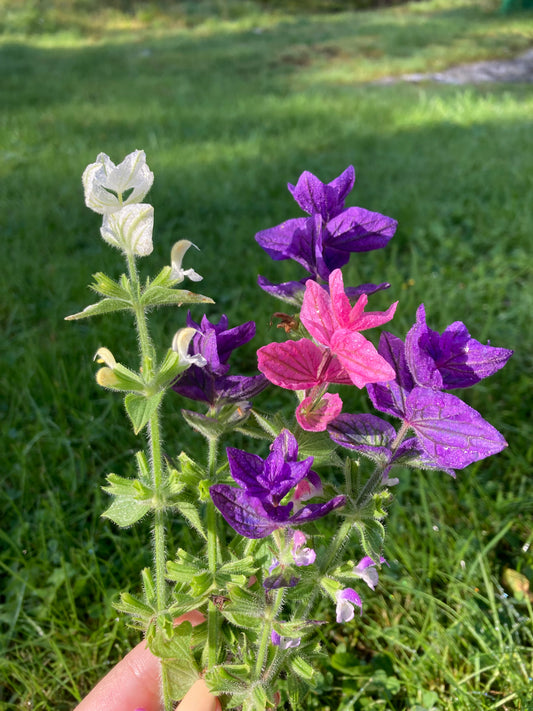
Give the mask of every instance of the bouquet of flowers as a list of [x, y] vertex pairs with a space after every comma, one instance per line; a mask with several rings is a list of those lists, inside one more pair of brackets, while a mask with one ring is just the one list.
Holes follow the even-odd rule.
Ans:
[[[140, 352], [138, 366], [122, 365], [104, 346], [96, 352], [98, 385], [124, 394], [125, 409], [135, 433], [140, 436], [135, 478], [108, 473], [106, 490], [112, 501], [103, 515], [124, 529], [149, 516], [152, 522], [153, 568], [141, 571], [142, 593], [123, 593], [116, 605], [145, 636], [150, 649], [162, 660], [162, 700], [166, 711], [201, 677], [225, 708], [260, 711], [287, 701], [298, 710], [312, 684], [320, 658], [319, 626], [324, 623], [324, 599], [328, 600], [338, 623], [350, 622], [366, 603], [367, 589], [375, 590], [381, 565], [386, 564], [384, 521], [399, 471], [406, 467], [454, 472], [507, 447], [504, 437], [471, 407], [450, 391], [472, 386], [504, 367], [512, 351], [479, 343], [459, 320], [440, 333], [429, 328], [423, 303], [404, 339], [382, 331], [377, 348], [361, 333], [392, 321], [398, 301], [382, 312], [365, 310], [373, 293], [391, 286], [385, 283], [345, 287], [342, 270], [352, 254], [384, 248], [396, 232], [396, 220], [359, 207], [344, 207], [355, 181], [353, 166], [328, 184], [306, 171], [289, 190], [304, 215], [257, 233], [255, 240], [273, 260], [294, 259], [306, 272], [301, 280], [275, 284], [259, 275], [260, 289], [285, 302], [288, 312], [276, 312], [287, 340], [260, 346], [257, 351], [258, 374], [234, 375], [230, 362], [233, 351], [255, 337], [255, 322], [233, 325], [224, 314], [217, 323], [189, 312], [166, 348], [151, 338], [148, 317], [154, 306], [211, 305], [211, 298], [180, 287], [185, 279], [196, 283], [203, 278], [192, 268], [184, 269], [183, 260], [192, 243], [183, 239], [172, 246], [170, 264], [141, 284], [136, 259], [152, 253], [153, 207], [143, 201], [154, 180], [143, 151], [136, 150], [116, 166], [103, 152], [82, 174], [86, 205], [103, 216], [100, 236], [123, 253], [128, 271], [116, 280], [98, 272], [91, 287], [100, 300], [67, 319], [76, 320], [120, 310], [134, 315]], [[164, 397], [172, 398], [180, 408], [188, 399], [202, 403], [204, 409], [181, 409], [185, 423], [207, 439], [207, 457], [181, 450], [168, 431], [165, 440], [176, 452], [174, 457], [163, 455], [160, 406]], [[295, 407], [288, 412], [264, 413], [253, 407], [252, 400], [268, 386], [295, 391]], [[197, 535], [194, 550], [167, 550], [167, 533], [181, 516]], [[355, 386], [380, 414], [344, 413], [340, 390]], [[263, 441], [263, 455], [222, 445], [232, 431]], [[192, 611], [202, 612], [205, 622], [194, 627], [181, 617]], [[360, 466], [360, 458], [370, 459], [371, 467]]]

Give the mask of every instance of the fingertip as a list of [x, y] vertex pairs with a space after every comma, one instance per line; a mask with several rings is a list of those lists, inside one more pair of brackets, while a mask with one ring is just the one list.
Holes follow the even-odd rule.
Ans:
[[220, 701], [213, 695], [212, 695], [203, 679], [198, 679], [191, 687], [184, 698], [177, 707], [178, 711], [221, 711]]

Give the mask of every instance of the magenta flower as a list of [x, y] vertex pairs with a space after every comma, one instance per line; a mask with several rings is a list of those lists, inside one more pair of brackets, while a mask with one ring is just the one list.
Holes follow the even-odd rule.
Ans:
[[327, 383], [353, 384], [360, 388], [369, 383], [386, 382], [395, 377], [395, 371], [359, 331], [380, 325], [392, 319], [398, 302], [393, 304], [384, 312], [363, 312], [367, 302], [367, 295], [361, 295], [353, 308], [345, 293], [341, 271], [334, 269], [329, 280], [330, 293], [315, 282], [308, 280], [300, 317], [302, 322], [318, 343], [308, 339], [269, 344], [258, 350], [258, 369], [273, 383], [286, 389], [308, 391], [296, 411], [297, 420], [302, 428], [311, 431], [324, 431], [329, 423], [341, 413], [342, 401], [339, 396], [325, 393]]
[[329, 348], [338, 358], [353, 384], [360, 388], [368, 383], [387, 382], [395, 377], [395, 371], [378, 353], [374, 346], [358, 332], [384, 324], [393, 318], [398, 302], [393, 303], [386, 312], [363, 312], [369, 300], [365, 294], [361, 295], [353, 308], [345, 293], [341, 269], [336, 269], [331, 274], [329, 280], [330, 293], [315, 282], [308, 280], [300, 316], [302, 323], [317, 342]]

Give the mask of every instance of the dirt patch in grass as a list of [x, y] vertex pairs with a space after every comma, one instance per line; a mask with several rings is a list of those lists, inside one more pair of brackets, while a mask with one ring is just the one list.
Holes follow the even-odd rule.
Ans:
[[477, 84], [487, 82], [520, 82], [533, 83], [533, 48], [521, 55], [511, 60], [495, 60], [483, 61], [456, 66], [443, 71], [431, 73], [421, 73], [405, 74], [398, 77], [386, 77], [376, 82], [380, 84], [395, 83], [399, 81], [415, 82], [434, 81], [449, 84]]

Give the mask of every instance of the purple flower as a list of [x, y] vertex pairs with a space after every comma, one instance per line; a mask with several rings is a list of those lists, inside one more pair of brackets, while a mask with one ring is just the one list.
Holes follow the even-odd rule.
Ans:
[[338, 623], [342, 623], [350, 621], [354, 618], [354, 610], [355, 606], [359, 607], [362, 615], [362, 601], [359, 595], [351, 588], [347, 588], [336, 593], [336, 620]]
[[310, 172], [304, 171], [300, 176], [296, 185], [288, 184], [288, 188], [295, 200], [302, 210], [310, 215], [319, 213], [325, 221], [337, 216], [344, 208], [344, 199], [354, 186], [355, 180], [355, 169], [350, 165], [344, 172], [330, 183], [325, 184]]
[[454, 395], [416, 384], [414, 376], [420, 363], [411, 353], [410, 359], [414, 365], [409, 367], [404, 344], [400, 339], [388, 333], [382, 333], [378, 351], [396, 371], [396, 379], [387, 383], [376, 383], [367, 386], [369, 396], [377, 410], [398, 417], [415, 432], [415, 440], [403, 442], [403, 450], [394, 451], [394, 458], [402, 456], [405, 464], [410, 463], [408, 458], [413, 457], [415, 466], [427, 466], [431, 468], [441, 468], [453, 474], [453, 469], [461, 469], [474, 462], [501, 451], [507, 444], [503, 436], [476, 411]]
[[[231, 475], [240, 487], [234, 487], [224, 484], [218, 484], [211, 487], [210, 491], [213, 501], [228, 523], [241, 535], [253, 539], [266, 537], [274, 531], [287, 526], [298, 525], [320, 518], [345, 503], [345, 496], [338, 496], [325, 503], [306, 504], [295, 511], [294, 501], [290, 500], [286, 503], [281, 503], [298, 483], [311, 474], [312, 456], [302, 461], [297, 461], [298, 446], [295, 437], [287, 430], [283, 430], [270, 446], [270, 453], [266, 459], [237, 449], [228, 448], [227, 453]], [[312, 473], [312, 484], [316, 481], [317, 475]]]
[[[353, 573], [363, 580], [371, 590], [374, 590], [378, 582], [378, 572], [376, 568], [377, 563], [369, 556], [365, 556], [361, 560], [354, 568]], [[384, 557], [380, 557], [379, 563], [387, 563]]]
[[[331, 272], [347, 263], [352, 252], [362, 252], [383, 248], [396, 232], [397, 222], [389, 217], [357, 207], [344, 208], [344, 199], [353, 186], [356, 177], [351, 166], [330, 184], [325, 184], [309, 172], [303, 172], [295, 186], [289, 184], [289, 189], [298, 205], [311, 216], [288, 220], [274, 227], [258, 232], [255, 239], [273, 260], [293, 259], [304, 267], [314, 280], [327, 282]], [[259, 276], [258, 283], [266, 292], [297, 304], [301, 298], [300, 293], [304, 290], [305, 279], [276, 285]], [[377, 285], [367, 283], [347, 292], [350, 297], [371, 293], [390, 286], [385, 283]]]
[[440, 390], [445, 390], [468, 387], [473, 385], [488, 377], [503, 367], [513, 353], [511, 350], [484, 345], [471, 337], [465, 325], [458, 321], [448, 326], [441, 335], [427, 326], [424, 307], [422, 303], [417, 311], [417, 321], [407, 334], [405, 344], [405, 353], [409, 368], [417, 385]]
[[425, 469], [440, 469], [455, 477], [455, 469], [461, 469], [474, 462], [500, 451], [508, 445], [503, 436], [476, 411], [454, 395], [441, 390], [471, 386], [503, 367], [513, 352], [506, 349], [484, 346], [470, 336], [464, 324], [456, 322], [447, 327], [441, 336], [426, 326], [424, 305], [417, 310], [417, 321], [407, 334], [406, 342], [387, 332], [381, 335], [378, 352], [392, 367], [397, 377], [387, 383], [379, 382], [367, 385], [368, 394], [376, 409], [403, 421], [403, 426], [413, 430], [415, 436], [396, 443], [397, 431], [387, 422], [373, 415], [341, 415], [329, 424], [328, 430], [333, 440], [341, 446], [358, 451], [383, 467], [383, 483], [389, 485], [396, 481], [388, 478], [393, 465], [405, 465]]
[[316, 559], [316, 552], [312, 549], [308, 547], [303, 548], [303, 547], [307, 540], [305, 534], [300, 531], [294, 531], [293, 540], [291, 550], [292, 557], [296, 566], [301, 567], [310, 565], [314, 563]]
[[205, 367], [190, 366], [174, 384], [173, 389], [181, 395], [190, 399], [207, 402], [211, 407], [231, 403], [241, 403], [246, 402], [263, 390], [268, 383], [263, 375], [249, 376], [227, 375], [230, 368], [228, 361], [233, 350], [251, 340], [255, 334], [255, 323], [251, 321], [230, 329], [227, 316], [223, 315], [217, 324], [212, 324], [204, 314], [200, 324], [194, 322], [189, 312], [187, 316], [187, 326], [196, 329], [197, 333], [193, 337], [189, 345], [189, 355], [202, 355], [206, 362]]
[[275, 630], [272, 630], [271, 635], [271, 641], [274, 646], [279, 646], [281, 650], [285, 650], [291, 648], [298, 648], [301, 642], [301, 638], [293, 638], [279, 635]]

